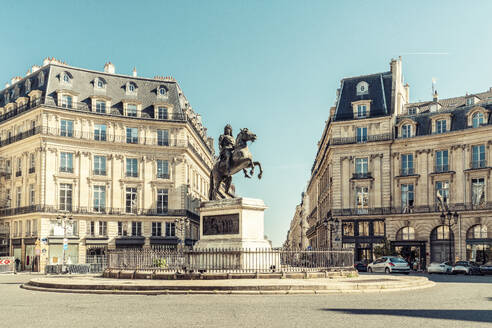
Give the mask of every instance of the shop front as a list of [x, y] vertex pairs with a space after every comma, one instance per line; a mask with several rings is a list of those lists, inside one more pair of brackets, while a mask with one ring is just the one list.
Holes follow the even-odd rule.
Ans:
[[36, 238], [28, 238], [24, 239], [25, 248], [24, 261], [24, 269], [26, 270], [33, 271], [37, 271], [37, 259], [35, 253], [35, 246]]
[[385, 229], [384, 220], [380, 219], [374, 220], [363, 219], [359, 220], [344, 220], [342, 223], [342, 247], [347, 248], [354, 248], [354, 262], [372, 262], [378, 255], [376, 250], [383, 246], [385, 234]]
[[492, 261], [492, 238], [488, 238], [487, 226], [483, 225], [475, 225], [470, 228], [467, 232], [466, 239], [466, 259], [469, 261], [474, 261], [480, 265]]
[[115, 243], [116, 248], [141, 248], [144, 246], [145, 242], [145, 237], [141, 236], [122, 236], [124, 237], [120, 237], [116, 238]]
[[48, 243], [48, 264], [52, 265], [56, 265], [63, 264], [63, 256], [65, 256], [65, 264], [78, 264], [79, 250], [79, 246], [78, 239], [70, 238], [69, 239], [64, 253], [63, 238], [49, 238]]
[[450, 262], [454, 262], [455, 255], [454, 250], [454, 236], [453, 232], [449, 230], [448, 226], [441, 225], [433, 229], [430, 236], [430, 259], [431, 263], [435, 262], [440, 263], [448, 261]]
[[16, 264], [16, 271], [21, 271], [23, 270], [22, 251], [22, 239], [20, 238], [19, 238], [12, 239], [13, 254], [14, 260]]
[[390, 243], [392, 252], [406, 260], [411, 266], [415, 270], [423, 270], [427, 267], [426, 258], [426, 241], [419, 240], [415, 240], [416, 237], [414, 228], [409, 226], [405, 226], [398, 231], [396, 235], [396, 240]]

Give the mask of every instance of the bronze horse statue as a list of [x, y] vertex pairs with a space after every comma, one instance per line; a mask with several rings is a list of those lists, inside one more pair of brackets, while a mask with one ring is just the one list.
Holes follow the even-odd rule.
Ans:
[[[258, 179], [261, 179], [263, 171], [260, 162], [254, 161], [246, 143], [249, 141], [254, 142], [257, 138], [255, 134], [250, 131], [246, 128], [240, 130], [236, 138], [234, 149], [232, 152], [228, 170], [226, 163], [220, 158], [215, 163], [211, 172], [210, 177], [209, 200], [216, 200], [220, 196], [225, 199], [226, 195], [233, 196], [228, 192], [232, 181], [232, 175], [233, 175], [242, 169], [246, 178], [251, 178], [254, 173], [255, 166], [258, 166], [260, 171], [258, 175]], [[220, 187], [222, 182], [224, 182], [224, 195], [220, 191]], [[248, 174], [246, 168], [251, 168]]]

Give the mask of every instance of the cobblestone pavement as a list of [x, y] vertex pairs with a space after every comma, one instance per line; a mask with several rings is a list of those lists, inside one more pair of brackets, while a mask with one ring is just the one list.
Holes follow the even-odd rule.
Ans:
[[412, 291], [363, 294], [293, 295], [169, 295], [151, 296], [129, 295], [95, 295], [44, 293], [20, 289], [19, 285], [30, 280], [34, 276], [20, 274], [16, 275], [0, 275], [0, 301], [1, 327], [272, 327], [376, 327], [395, 326], [424, 328], [429, 327], [492, 327], [492, 276], [451, 276], [431, 275], [430, 279], [438, 283], [435, 287]]

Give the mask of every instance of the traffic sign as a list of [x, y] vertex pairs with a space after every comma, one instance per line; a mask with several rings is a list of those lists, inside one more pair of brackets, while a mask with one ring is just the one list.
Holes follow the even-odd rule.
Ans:
[[68, 244], [63, 243], [65, 244], [63, 244], [63, 249], [66, 250], [68, 249]]

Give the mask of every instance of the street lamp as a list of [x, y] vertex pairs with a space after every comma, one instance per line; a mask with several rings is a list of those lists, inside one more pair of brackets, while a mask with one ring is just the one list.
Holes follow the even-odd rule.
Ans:
[[456, 210], [454, 214], [449, 210], [448, 211], [445, 215], [444, 211], [441, 213], [440, 218], [440, 222], [442, 225], [446, 225], [448, 227], [449, 241], [449, 260], [450, 264], [453, 263], [452, 258], [452, 251], [451, 236], [451, 232], [452, 232], [451, 228], [458, 223], [459, 214]]
[[329, 246], [330, 245], [329, 249], [332, 250], [332, 232], [335, 231], [337, 232], [340, 224], [340, 220], [336, 218], [333, 218], [332, 215], [331, 211], [332, 210], [328, 211], [327, 216], [323, 221], [323, 225], [327, 228], [327, 234], [329, 229], [330, 233], [330, 237], [329, 238], [330, 242]]
[[63, 216], [57, 216], [58, 223], [62, 223], [63, 225], [63, 237], [62, 258], [62, 273], [66, 273], [66, 261], [65, 250], [66, 246], [68, 249], [67, 229], [67, 222], [72, 222], [73, 218], [65, 215], [61, 215]]

